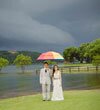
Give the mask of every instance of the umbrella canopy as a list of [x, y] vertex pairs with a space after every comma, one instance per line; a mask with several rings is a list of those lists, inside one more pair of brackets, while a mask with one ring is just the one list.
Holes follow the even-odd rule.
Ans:
[[36, 59], [39, 60], [63, 60], [64, 58], [58, 53], [53, 51], [50, 51], [43, 53]]

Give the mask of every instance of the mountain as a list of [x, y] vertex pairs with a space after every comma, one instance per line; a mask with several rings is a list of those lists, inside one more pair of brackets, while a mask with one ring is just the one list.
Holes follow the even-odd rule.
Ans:
[[0, 57], [1, 57], [5, 58], [9, 60], [10, 64], [13, 64], [13, 62], [17, 56], [17, 55], [21, 54], [29, 56], [32, 58], [32, 62], [35, 63], [36, 63], [36, 61], [37, 57], [42, 53], [30, 51], [15, 51], [9, 50], [11, 51], [0, 51]]

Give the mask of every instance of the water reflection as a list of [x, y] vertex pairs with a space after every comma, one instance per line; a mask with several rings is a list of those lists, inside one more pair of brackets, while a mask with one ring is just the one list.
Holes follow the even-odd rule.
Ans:
[[92, 86], [99, 87], [100, 87], [100, 74], [93, 74], [91, 75], [87, 75], [87, 83], [89, 87], [94, 87]]
[[64, 74], [63, 77], [63, 88], [66, 89], [89, 89], [94, 88], [92, 89], [100, 88], [100, 74], [88, 74], [82, 73], [84, 74], [81, 73], [79, 74]]
[[[33, 93], [32, 94], [36, 92], [40, 92], [41, 90], [41, 88], [39, 82], [39, 74], [35, 75], [37, 74], [31, 73], [27, 74], [13, 73], [9, 73], [5, 74], [0, 74], [0, 98], [9, 97], [17, 96], [22, 95], [29, 94]], [[95, 89], [100, 88], [100, 74], [94, 74], [96, 73], [92, 74], [79, 73], [77, 74], [62, 74], [62, 78], [63, 80], [62, 79], [63, 88], [64, 90], [73, 89]]]

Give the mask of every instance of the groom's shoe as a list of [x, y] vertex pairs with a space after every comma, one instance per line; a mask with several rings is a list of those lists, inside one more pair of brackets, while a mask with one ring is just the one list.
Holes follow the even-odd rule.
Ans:
[[46, 99], [43, 99], [43, 101], [46, 101]]
[[45, 101], [47, 100], [42, 100]]

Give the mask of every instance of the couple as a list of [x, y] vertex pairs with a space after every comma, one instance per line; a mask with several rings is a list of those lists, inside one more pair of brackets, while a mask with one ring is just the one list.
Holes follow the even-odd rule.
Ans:
[[59, 70], [58, 66], [56, 65], [54, 65], [53, 70], [53, 72], [50, 68], [49, 70], [49, 66], [47, 62], [44, 62], [44, 69], [43, 67], [40, 71], [40, 83], [42, 86], [43, 101], [50, 101], [50, 90], [51, 80], [52, 78], [53, 86], [53, 91], [51, 100], [53, 101], [57, 101], [64, 100], [62, 88], [61, 73]]

